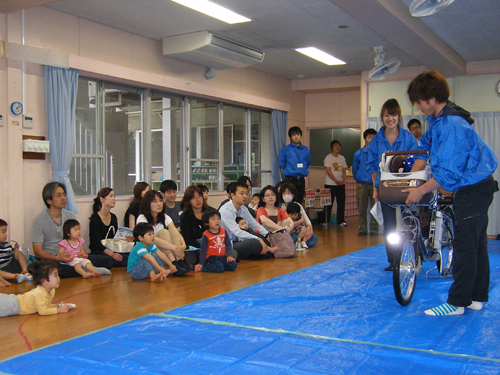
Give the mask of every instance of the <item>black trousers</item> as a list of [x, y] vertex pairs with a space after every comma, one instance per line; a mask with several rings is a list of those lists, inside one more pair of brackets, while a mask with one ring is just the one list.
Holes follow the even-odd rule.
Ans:
[[248, 239], [250, 240], [239, 241], [233, 242], [233, 248], [237, 251], [238, 255], [238, 259], [262, 259], [274, 257], [273, 253], [267, 253], [263, 255], [261, 253], [263, 248], [261, 242], [256, 239]]
[[452, 265], [454, 281], [449, 290], [447, 302], [455, 306], [464, 307], [470, 305], [472, 301], [487, 302], [490, 276], [489, 259], [487, 248], [488, 209], [492, 202], [494, 192], [498, 191], [498, 184], [491, 176], [479, 183], [459, 189], [455, 194], [454, 207], [455, 220], [454, 225], [454, 240]]
[[381, 202], [384, 224], [384, 233], [386, 248], [386, 252], [388, 261], [392, 266], [394, 262], [394, 252], [395, 254], [394, 245], [390, 244], [387, 240], [388, 235], [395, 232], [397, 223], [396, 216], [396, 209], [386, 204]]
[[292, 183], [296, 188], [297, 189], [299, 194], [296, 198], [298, 203], [302, 204], [305, 197], [305, 179], [302, 177], [299, 178], [290, 176], [285, 176], [284, 181]]
[[326, 222], [329, 223], [332, 209], [335, 198], [337, 201], [337, 224], [340, 224], [346, 221], [344, 216], [345, 210], [345, 185], [325, 185], [325, 188], [329, 188], [331, 193], [331, 199], [332, 205], [326, 207], [327, 212], [326, 213]]

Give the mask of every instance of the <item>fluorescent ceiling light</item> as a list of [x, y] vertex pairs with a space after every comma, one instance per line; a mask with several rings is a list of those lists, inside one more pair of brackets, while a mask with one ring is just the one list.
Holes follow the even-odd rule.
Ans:
[[330, 55], [314, 47], [307, 47], [305, 48], [297, 48], [296, 51], [314, 59], [315, 59], [327, 65], [342, 65], [346, 64], [345, 62]]
[[190, 8], [197, 11], [225, 22], [231, 24], [246, 22], [252, 21], [247, 18], [229, 10], [221, 6], [207, 0], [172, 0], [172, 1]]

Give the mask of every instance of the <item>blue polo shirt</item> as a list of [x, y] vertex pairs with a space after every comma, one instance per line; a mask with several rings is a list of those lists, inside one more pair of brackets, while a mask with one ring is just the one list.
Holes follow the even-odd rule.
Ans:
[[[285, 176], [300, 177], [306, 177], [308, 174], [308, 169], [311, 163], [310, 150], [305, 146], [301, 143], [298, 147], [291, 143], [288, 145], [283, 147], [280, 152], [279, 159], [279, 168], [284, 169], [283, 173]], [[297, 166], [302, 163], [302, 168]]]

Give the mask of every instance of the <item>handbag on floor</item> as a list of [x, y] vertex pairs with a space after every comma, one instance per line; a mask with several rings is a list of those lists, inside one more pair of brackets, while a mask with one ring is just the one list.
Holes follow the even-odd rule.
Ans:
[[113, 252], [118, 253], [130, 253], [135, 244], [134, 242], [129, 242], [125, 240], [121, 239], [108, 238], [108, 237], [112, 228], [114, 233], [115, 232], [115, 228], [111, 225], [104, 240], [101, 240], [101, 242], [105, 247]]
[[296, 255], [296, 246], [293, 241], [292, 237], [287, 233], [279, 232], [274, 233], [269, 233], [269, 240], [272, 246], [278, 246], [278, 250], [274, 254], [275, 258], [283, 258], [292, 257]]

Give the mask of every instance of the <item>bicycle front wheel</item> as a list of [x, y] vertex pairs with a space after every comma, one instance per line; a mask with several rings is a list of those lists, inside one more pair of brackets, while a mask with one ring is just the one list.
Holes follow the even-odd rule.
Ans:
[[396, 247], [393, 269], [393, 285], [395, 296], [399, 304], [405, 306], [410, 303], [414, 293], [416, 284], [417, 251], [417, 246], [413, 240], [412, 234], [408, 232], [403, 232], [401, 238], [401, 243]]

